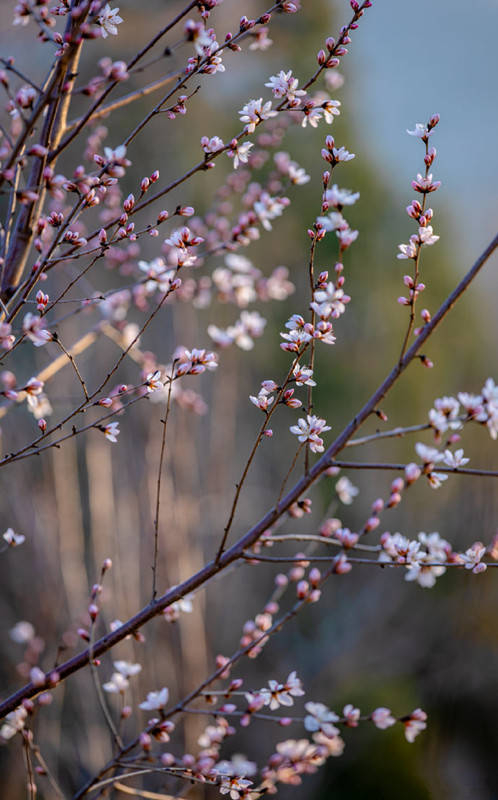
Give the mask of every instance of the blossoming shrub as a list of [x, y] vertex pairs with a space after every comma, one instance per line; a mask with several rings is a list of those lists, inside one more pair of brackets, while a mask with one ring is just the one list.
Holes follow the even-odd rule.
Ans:
[[[133, 183], [132, 163], [140, 160], [153, 119], [173, 126], [241, 49], [258, 55], [272, 44], [269, 33], [300, 8], [298, 1], [278, 0], [253, 20], [244, 15], [230, 33], [218, 0], [194, 0], [169, 18], [161, 9], [161, 27], [126, 60], [93, 59], [95, 40], [121, 38], [126, 30], [126, 11], [97, 0], [61, 0], [58, 4], [21, 0], [14, 8], [14, 24], [35, 32], [48, 54], [48, 72], [34, 82], [14, 59], [5, 57], [0, 77], [5, 93], [0, 180], [7, 204], [2, 225], [1, 313], [3, 450], [0, 465], [29, 481], [28, 464], [42, 465], [53, 454], [57, 483], [64, 471], [63, 453], [88, 436], [99, 445], [88, 480], [99, 498], [90, 511], [97, 518], [106, 504], [106, 450], [131, 437], [134, 456], [145, 448], [131, 425], [137, 406], [161, 407], [147, 459], [154, 458], [153, 479], [145, 491], [136, 486], [148, 563], [140, 566], [139, 588], [130, 586], [125, 620], [115, 619], [112, 576], [121, 559], [118, 518], [105, 517], [115, 532], [115, 551], [106, 552], [83, 603], [71, 602], [73, 618], [40, 628], [37, 621], [16, 620], [9, 637], [26, 650], [17, 670], [27, 683], [16, 689], [14, 673], [1, 703], [3, 744], [23, 746], [29, 796], [82, 797], [157, 785], [174, 797], [196, 783], [235, 800], [277, 793], [282, 784], [300, 785], [304, 776], [344, 751], [344, 731], [363, 725], [400, 728], [409, 744], [427, 727], [423, 709], [357, 708], [353, 698], [338, 711], [307, 695], [300, 676], [299, 653], [292, 653], [288, 671], [274, 670], [263, 686], [252, 681], [247, 663], [272, 647], [273, 636], [305, 609], [320, 602], [327, 586], [360, 565], [402, 572], [406, 580], [430, 589], [449, 569], [481, 574], [498, 559], [498, 541], [469, 541], [463, 550], [436, 532], [389, 532], [387, 517], [417, 481], [442, 492], [455, 475], [493, 477], [498, 474], [471, 463], [460, 445], [470, 431], [480, 428], [495, 441], [498, 437], [498, 388], [491, 377], [452, 396], [430, 398], [425, 422], [390, 428], [381, 403], [407, 369], [434, 367], [423, 346], [497, 247], [495, 238], [436, 312], [421, 307], [423, 251], [439, 242], [429, 198], [442, 184], [433, 178], [437, 113], [408, 131], [420, 148], [420, 170], [411, 186], [415, 195], [406, 210], [415, 228], [407, 243], [400, 244], [398, 258], [408, 263], [400, 305], [407, 310], [398, 356], [384, 380], [363, 405], [358, 402], [342, 432], [319, 405], [320, 372], [316, 363], [344, 340], [343, 315], [356, 313], [346, 290], [346, 274], [359, 233], [348, 220], [361, 195], [344, 185], [353, 154], [326, 131], [341, 112], [341, 103], [328, 95], [343, 82], [337, 70], [372, 0], [350, 1], [349, 18], [336, 37], [325, 38], [310, 75], [298, 78], [293, 69], [283, 69], [250, 88], [257, 98], [240, 97], [230, 138], [199, 130], [197, 162], [166, 183], [158, 166]], [[239, 470], [229, 507], [216, 506], [209, 552], [201, 552], [194, 536], [188, 571], [175, 586], [164, 582], [163, 562], [182, 552], [169, 524], [177, 507], [198, 524], [206, 506], [202, 481], [186, 505], [167, 477], [166, 465], [180, 460], [190, 474], [196, 467], [185, 451], [180, 411], [190, 414], [187, 428], [217, 402], [209, 381], [223, 385], [223, 368], [240, 360], [272, 326], [252, 304], [290, 301], [294, 308], [276, 342], [268, 337], [267, 349], [283, 351], [284, 372], [270, 374], [261, 349], [259, 386], [234, 400], [261, 417], [248, 453], [237, 452]], [[183, 628], [210, 583], [220, 591], [234, 569], [254, 570], [267, 564], [275, 571], [271, 592], [233, 639], [234, 619], [227, 619], [233, 652], [216, 657], [199, 676], [195, 663], [173, 689], [161, 677], [168, 668], [147, 624], [156, 617]], [[242, 251], [276, 229], [290, 202], [288, 194], [311, 181], [310, 174], [281, 146], [292, 127], [324, 130], [323, 145], [315, 160], [323, 166], [307, 231], [306, 291], [295, 292], [296, 277], [269, 258], [258, 268]], [[93, 753], [81, 776], [62, 777], [45, 758], [45, 717], [62, 714], [63, 686], [79, 673], [89, 678], [84, 704], [97, 707], [108, 754]], [[371, 495], [367, 517], [353, 531], [329, 512], [314, 515], [310, 490], [322, 478], [333, 478], [336, 497], [345, 507], [354, 504], [360, 490], [344, 472], [362, 469], [396, 474], [383, 496]], [[278, 489], [266, 506], [254, 507], [251, 527], [238, 531], [241, 502], [262, 448], [293, 453], [287, 464], [279, 457]], [[234, 749], [230, 739], [243, 729], [268, 723], [278, 732], [271, 750], [259, 764]], [[188, 346], [164, 336], [155, 351], [148, 349], [149, 326], [166, 325], [178, 307], [197, 337]], [[413, 462], [388, 464], [380, 455], [383, 439], [416, 434]], [[108, 138], [107, 117], [146, 97], [146, 115]], [[178, 54], [179, 68], [144, 84], [155, 46]], [[7, 527], [2, 550], [13, 568], [31, 532]], [[206, 181], [207, 210], [198, 213], [188, 202], [189, 180], [198, 174]], [[342, 459], [344, 449], [374, 443], [379, 450], [375, 462]], [[77, 596], [64, 543], [60, 543], [61, 570]], [[76, 520], [79, 502], [62, 491], [58, 500]], [[223, 160], [232, 170], [219, 186], [212, 177], [212, 169]], [[313, 519], [306, 530], [281, 531], [288, 520]], [[383, 424], [376, 432], [360, 436], [359, 429], [372, 417]], [[319, 268], [325, 243], [336, 251], [332, 264]], [[30, 589], [42, 605], [46, 588], [41, 580]], [[220, 305], [236, 307], [229, 324]], [[108, 360], [104, 340], [119, 348]], [[147, 679], [146, 692], [136, 689], [150, 664]], [[116, 658], [115, 648], [122, 643], [128, 658]], [[171, 646], [167, 659], [174, 664], [179, 649]], [[86, 545], [93, 555], [100, 552], [98, 540]], [[257, 171], [271, 162], [263, 179]], [[291, 727], [290, 739], [278, 729]], [[222, 594], [225, 613], [231, 601]]]

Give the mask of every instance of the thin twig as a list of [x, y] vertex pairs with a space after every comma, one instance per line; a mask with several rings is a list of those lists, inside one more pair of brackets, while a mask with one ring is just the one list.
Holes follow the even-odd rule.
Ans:
[[300, 453], [302, 449], [306, 444], [306, 442], [301, 443], [296, 452], [289, 468], [282, 482], [276, 503], [277, 508], [278, 507], [287, 483], [290, 476], [295, 466]]
[[[345, 462], [333, 460], [330, 465], [345, 469], [374, 470], [384, 470], [405, 471], [407, 465], [403, 464], [374, 462], [370, 463], [366, 462], [362, 463], [358, 462]], [[498, 471], [488, 470], [476, 468], [456, 467], [443, 467], [438, 464], [435, 467], [435, 471], [450, 474], [456, 474], [487, 477], [498, 477]], [[420, 466], [422, 473], [424, 472], [424, 464]]]
[[77, 377], [82, 387], [85, 397], [86, 401], [88, 402], [90, 398], [87, 389], [86, 384], [79, 370], [73, 355], [70, 350], [68, 351], [64, 346], [59, 338], [58, 334], [52, 333], [52, 340], [59, 346], [70, 362]]
[[282, 385], [279, 389], [276, 398], [270, 407], [265, 413], [265, 419], [259, 431], [244, 468], [241, 477], [236, 485], [236, 490], [222, 539], [216, 555], [215, 562], [218, 562], [223, 552], [234, 518], [240, 494], [251, 465], [261, 442], [265, 434], [269, 422], [280, 402], [293, 372], [295, 366], [306, 349], [307, 345], [295, 357], [284, 381]]
[[123, 747], [123, 742], [117, 730], [108, 708], [100, 683], [98, 672], [93, 655], [93, 651], [95, 632], [95, 628], [96, 620], [92, 619], [90, 629], [89, 652], [90, 652], [89, 663], [91, 674], [99, 704], [115, 745], [120, 749]]
[[154, 549], [152, 571], [152, 595], [151, 602], [155, 601], [157, 593], [157, 571], [158, 553], [160, 504], [161, 484], [162, 473], [165, 450], [167, 427], [170, 410], [174, 371], [176, 362], [173, 362], [172, 371], [169, 377], [169, 383], [164, 420], [161, 420], [162, 426], [162, 434], [157, 483], [156, 484], [156, 497], [154, 527]]

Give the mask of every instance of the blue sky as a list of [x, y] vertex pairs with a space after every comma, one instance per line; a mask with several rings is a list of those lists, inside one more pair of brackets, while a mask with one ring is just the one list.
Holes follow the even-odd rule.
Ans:
[[[480, 252], [497, 231], [498, 218], [498, 0], [376, 0], [356, 33], [353, 44], [354, 56], [348, 63], [348, 88], [356, 93], [358, 100], [351, 110], [356, 116], [357, 137], [375, 162], [383, 164], [382, 172], [384, 177], [393, 169], [397, 191], [407, 186], [419, 164], [414, 149], [414, 140], [404, 132], [436, 111], [441, 114], [441, 123], [433, 139], [439, 155], [434, 169], [435, 177], [443, 181], [443, 188], [434, 201], [435, 208], [443, 208], [465, 265]], [[343, 3], [337, 3], [335, 9], [340, 11]]]

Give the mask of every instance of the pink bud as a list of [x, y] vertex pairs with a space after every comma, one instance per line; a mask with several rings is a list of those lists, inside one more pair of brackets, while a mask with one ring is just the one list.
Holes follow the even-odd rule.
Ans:
[[58, 671], [57, 670], [53, 670], [49, 673], [48, 678], [48, 682], [50, 686], [54, 687], [59, 683], [60, 679], [60, 675]]
[[296, 582], [300, 581], [303, 577], [305, 573], [304, 569], [301, 567], [296, 567], [292, 569], [291, 569], [289, 573], [289, 577], [291, 581]]
[[48, 149], [45, 147], [39, 144], [34, 144], [28, 151], [28, 155], [36, 156], [41, 158], [42, 157], [46, 156], [48, 153]]
[[408, 487], [410, 485], [420, 477], [421, 471], [419, 467], [414, 463], [409, 463], [405, 468], [405, 480]]
[[352, 565], [348, 562], [346, 557], [342, 554], [336, 561], [333, 569], [334, 573], [339, 574], [347, 574], [352, 569]]
[[309, 576], [308, 576], [311, 584], [315, 589], [317, 585], [318, 585], [321, 579], [321, 574], [320, 570], [316, 568], [312, 568], [310, 571]]
[[388, 502], [387, 507], [387, 508], [391, 508], [395, 507], [400, 503], [402, 498], [400, 494], [398, 493], [392, 493]]
[[30, 679], [34, 686], [38, 688], [44, 686], [46, 682], [46, 678], [45, 673], [38, 667], [36, 666], [31, 669], [30, 674]]
[[135, 204], [135, 200], [134, 195], [130, 193], [126, 199], [123, 204], [123, 208], [126, 213], [129, 213], [133, 208]]
[[49, 692], [43, 692], [37, 697], [38, 705], [44, 707], [50, 705], [53, 701], [53, 695]]

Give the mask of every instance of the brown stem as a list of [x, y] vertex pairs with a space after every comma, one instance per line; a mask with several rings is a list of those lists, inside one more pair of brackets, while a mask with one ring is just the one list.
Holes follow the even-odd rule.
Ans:
[[[46, 107], [47, 111], [41, 136], [40, 143], [49, 150], [59, 142], [65, 126], [70, 100], [70, 94], [66, 92], [66, 83], [74, 80], [81, 52], [83, 40], [77, 34], [77, 29], [85, 20], [88, 10], [76, 21], [70, 16], [65, 32], [72, 42], [67, 50], [58, 60], [53, 79], [44, 95], [40, 97], [39, 102], [42, 106], [40, 112]], [[22, 208], [15, 223], [12, 243], [7, 254], [0, 292], [3, 301], [12, 297], [24, 271], [35, 232], [32, 224], [44, 203], [45, 193], [42, 178], [47, 161], [47, 156], [34, 159], [27, 185], [41, 185], [37, 199]], [[24, 144], [17, 142], [14, 151], [16, 155], [12, 163], [13, 164]], [[23, 135], [24, 136], [30, 124], [28, 124]]]
[[[69, 135], [61, 142], [57, 142], [54, 150], [50, 153], [49, 160], [54, 161], [62, 151], [73, 141], [88, 122], [94, 117], [94, 113], [103, 101], [111, 92], [118, 85], [119, 81], [113, 81], [96, 101], [92, 107], [80, 119], [71, 131]], [[197, 0], [193, 0], [178, 15], [154, 36], [152, 40], [134, 56], [127, 65], [127, 71], [133, 68], [150, 49], [169, 31], [193, 8], [197, 5]], [[61, 133], [67, 132], [66, 125]]]
[[156, 500], [154, 526], [154, 550], [152, 570], [153, 577], [152, 584], [152, 595], [151, 602], [155, 601], [157, 593], [157, 572], [158, 550], [158, 543], [160, 504], [161, 482], [165, 450], [167, 427], [170, 412], [173, 377], [175, 369], [175, 362], [173, 362], [171, 373], [169, 377], [169, 385], [164, 420], [161, 420], [162, 424], [162, 435], [158, 473], [156, 488]]

